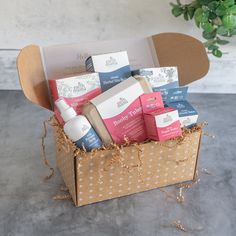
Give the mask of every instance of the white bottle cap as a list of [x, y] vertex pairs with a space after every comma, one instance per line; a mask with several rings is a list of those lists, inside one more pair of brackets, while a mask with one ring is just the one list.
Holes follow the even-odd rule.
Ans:
[[73, 108], [71, 107], [69, 107], [69, 108], [61, 112], [61, 117], [63, 118], [64, 122], [66, 122], [73, 118], [77, 116], [77, 114]]
[[71, 107], [65, 102], [66, 101], [62, 98], [60, 98], [55, 101], [55, 105], [56, 105], [60, 112], [61, 113], [65, 110]]
[[64, 99], [61, 98], [57, 100], [56, 99], [55, 104], [59, 110], [62, 118], [63, 118], [64, 122], [66, 122], [73, 118], [77, 116], [77, 114], [74, 109], [67, 104]]

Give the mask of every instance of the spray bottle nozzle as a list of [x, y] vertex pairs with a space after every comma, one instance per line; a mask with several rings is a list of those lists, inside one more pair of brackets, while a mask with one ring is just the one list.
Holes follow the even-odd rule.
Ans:
[[74, 109], [75, 108], [70, 107], [63, 98], [59, 98], [59, 99], [55, 101], [55, 105], [56, 105], [60, 112], [61, 116], [65, 122], [66, 122], [73, 118], [77, 115]]

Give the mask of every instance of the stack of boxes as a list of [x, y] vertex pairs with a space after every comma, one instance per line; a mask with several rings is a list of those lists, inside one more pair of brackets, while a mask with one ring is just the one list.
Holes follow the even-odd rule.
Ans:
[[146, 128], [147, 136], [150, 140], [162, 141], [177, 137], [181, 135], [182, 133], [180, 125], [179, 117], [178, 112], [175, 108], [168, 107], [164, 107], [164, 106], [160, 92], [153, 92], [155, 93], [145, 94], [140, 97], [144, 115], [143, 113]]
[[190, 127], [197, 123], [198, 115], [197, 111], [193, 108], [193, 106], [185, 99], [187, 99], [187, 95], [188, 87], [180, 87], [182, 88], [177, 88], [169, 89], [167, 94], [165, 103], [168, 107], [172, 107], [177, 109], [179, 114], [180, 119], [181, 127]]
[[[53, 100], [55, 101], [59, 98], [63, 98], [67, 103], [75, 109], [78, 114], [85, 115], [105, 145], [109, 145], [112, 143], [120, 144], [124, 143], [126, 137], [132, 142], [141, 143], [147, 139], [161, 141], [167, 140], [182, 135], [181, 127], [190, 127], [197, 122], [197, 111], [186, 101], [187, 95], [187, 87], [179, 87], [177, 67], [148, 68], [136, 70], [131, 72], [127, 52], [122, 51], [120, 52], [91, 56], [85, 62], [87, 70], [87, 74], [78, 75], [73, 77], [49, 81]], [[55, 113], [59, 121], [61, 121], [59, 112], [55, 106]]]

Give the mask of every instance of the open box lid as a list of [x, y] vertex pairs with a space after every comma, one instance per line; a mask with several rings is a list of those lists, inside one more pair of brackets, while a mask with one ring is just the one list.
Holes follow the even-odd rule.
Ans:
[[65, 77], [85, 71], [85, 60], [90, 55], [100, 54], [124, 50], [127, 51], [132, 69], [136, 69], [160, 66], [177, 66], [179, 75], [179, 82], [181, 86], [185, 85], [202, 78], [209, 71], [209, 61], [203, 44], [198, 40], [190, 36], [178, 33], [162, 33], [147, 38], [139, 39], [108, 41], [73, 44], [44, 47], [40, 47], [36, 45], [30, 45], [23, 48], [20, 52], [17, 58], [17, 67], [21, 86], [24, 93], [28, 100], [45, 108], [52, 110], [50, 95], [47, 80], [52, 79]]

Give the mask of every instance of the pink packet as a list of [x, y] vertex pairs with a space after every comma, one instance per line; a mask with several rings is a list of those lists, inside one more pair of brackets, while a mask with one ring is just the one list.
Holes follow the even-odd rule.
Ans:
[[154, 92], [152, 93], [144, 94], [140, 96], [140, 101], [141, 101], [143, 113], [149, 113], [156, 110], [160, 108], [164, 108], [164, 103], [163, 105], [162, 97], [160, 92]]

